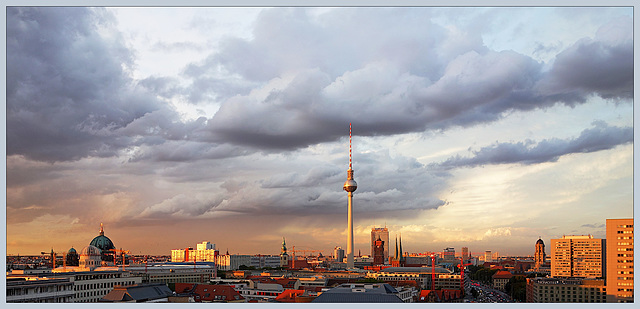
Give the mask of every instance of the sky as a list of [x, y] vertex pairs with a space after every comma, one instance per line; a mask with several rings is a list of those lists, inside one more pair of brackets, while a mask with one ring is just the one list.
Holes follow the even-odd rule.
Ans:
[[137, 254], [163, 254], [207, 240], [225, 254], [278, 254], [284, 237], [289, 248], [321, 250], [328, 256], [336, 246], [346, 247], [347, 195], [341, 188], [347, 176], [350, 122], [353, 134], [353, 169], [358, 188], [354, 195], [355, 253], [369, 254], [371, 227], [388, 227], [391, 240], [400, 235], [405, 252], [443, 251], [447, 247], [478, 253], [488, 250], [505, 255], [533, 255], [535, 243], [540, 236], [549, 247], [551, 239], [573, 234], [605, 238], [605, 219], [633, 217], [633, 9], [628, 7], [303, 7], [169, 8], [7, 7], [6, 36], [6, 253], [23, 255], [85, 247], [99, 233], [100, 223], [115, 246]]

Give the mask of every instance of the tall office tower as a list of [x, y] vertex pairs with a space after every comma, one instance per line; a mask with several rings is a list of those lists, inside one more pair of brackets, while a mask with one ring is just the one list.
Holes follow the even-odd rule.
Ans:
[[487, 262], [491, 262], [493, 261], [492, 254], [490, 250], [486, 250], [484, 256], [484, 261]]
[[607, 302], [633, 302], [633, 288], [634, 282], [633, 267], [634, 263], [633, 252], [634, 247], [633, 238], [633, 218], [629, 219], [607, 219], [606, 222], [606, 266]]
[[544, 263], [546, 258], [545, 247], [545, 245], [541, 238], [538, 238], [540, 239], [536, 241], [535, 248], [534, 260], [535, 264], [535, 269], [540, 269]]
[[604, 276], [604, 259], [605, 243], [603, 239], [597, 239], [590, 235], [567, 235], [559, 239], [551, 239], [551, 277], [573, 277], [596, 278]]
[[385, 242], [379, 236], [374, 243], [373, 261], [373, 265], [380, 265], [385, 264], [384, 254]]
[[388, 228], [384, 227], [385, 228], [377, 228], [373, 227], [371, 231], [371, 256], [374, 256], [375, 241], [379, 238], [384, 242], [384, 263], [387, 263], [389, 260], [389, 233]]
[[352, 143], [351, 124], [350, 122], [349, 133], [349, 169], [347, 172], [347, 180], [343, 186], [344, 191], [348, 192], [348, 222], [347, 253], [346, 251], [347, 259], [347, 268], [354, 268], [354, 245], [353, 222], [353, 204], [352, 200], [353, 196], [353, 192], [357, 190], [357, 184], [354, 178], [354, 172], [352, 168]]
[[450, 247], [449, 248], [445, 248], [443, 251], [443, 257], [444, 263], [455, 263], [455, 249]]
[[337, 246], [334, 249], [334, 260], [337, 262], [343, 262], [345, 256], [345, 252], [344, 251], [341, 247]]
[[469, 254], [468, 247], [462, 247], [462, 256], [464, 263], [466, 263], [468, 262], [470, 258]]

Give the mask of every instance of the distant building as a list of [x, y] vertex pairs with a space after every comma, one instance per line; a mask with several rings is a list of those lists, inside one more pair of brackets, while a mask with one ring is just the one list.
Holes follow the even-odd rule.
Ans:
[[526, 278], [526, 301], [529, 303], [602, 303], [606, 302], [606, 290], [604, 280], [599, 279], [563, 278]]
[[607, 298], [607, 302], [633, 302], [634, 276], [633, 272], [634, 262], [633, 252], [634, 246], [633, 218], [628, 219], [606, 219], [606, 245], [607, 249], [606, 258]]
[[219, 252], [215, 247], [215, 243], [214, 245], [207, 241], [197, 244], [195, 250], [191, 248], [183, 249], [177, 249], [171, 250], [171, 262], [215, 262]]
[[165, 284], [183, 282], [194, 283], [205, 283], [215, 277], [216, 268], [213, 262], [200, 262], [178, 263], [168, 262], [170, 263], [153, 263], [149, 265], [141, 266], [131, 266], [126, 268], [131, 274], [142, 278], [142, 283], [163, 283]]
[[384, 242], [384, 246], [383, 257], [384, 261], [382, 264], [388, 263], [389, 259], [389, 232], [388, 228], [384, 227], [382, 228], [378, 228], [374, 227], [371, 231], [371, 256], [374, 256], [375, 248], [375, 242], [380, 238]]
[[230, 285], [216, 285], [208, 284], [186, 283], [175, 283], [175, 289], [176, 293], [181, 296], [189, 296], [194, 298], [194, 302], [244, 302], [245, 298]]
[[380, 236], [378, 236], [378, 237], [374, 243], [373, 258], [372, 266], [373, 265], [381, 265], [385, 264], [385, 258], [384, 254], [385, 250], [385, 241], [381, 240]]
[[347, 283], [330, 289], [324, 292], [314, 299], [311, 303], [403, 303], [402, 299], [398, 295], [397, 290], [388, 284], [365, 284]]
[[444, 302], [448, 303], [455, 302], [461, 302], [462, 298], [462, 291], [458, 289], [445, 289], [431, 290], [425, 289], [420, 292], [418, 302], [430, 302], [428, 303]]
[[[388, 267], [376, 273], [373, 272], [367, 273], [366, 278], [370, 278], [386, 282], [395, 281], [408, 281], [406, 280], [416, 281], [422, 289], [431, 289], [432, 267]], [[455, 274], [451, 271], [447, 269], [439, 267], [434, 267], [434, 275], [435, 279], [434, 284], [434, 289], [460, 289], [461, 283], [460, 274]]]
[[564, 236], [560, 239], [551, 239], [551, 253], [552, 257], [551, 264], [551, 277], [572, 277], [595, 278], [600, 278], [605, 275], [604, 268], [605, 262], [604, 249], [605, 243], [603, 239], [596, 239], [591, 235], [573, 235], [569, 236]]
[[281, 250], [279, 267], [287, 267], [289, 263], [290, 258], [288, 254], [286, 244], [284, 236], [283, 238]]
[[492, 254], [490, 250], [486, 250], [488, 251], [485, 251], [484, 258], [484, 262], [493, 262], [493, 258]]
[[461, 254], [462, 252], [462, 256], [464, 263], [468, 263], [470, 259], [469, 250], [468, 252], [468, 247], [462, 247]]
[[276, 268], [280, 267], [281, 260], [281, 256], [269, 255], [253, 255], [250, 259], [250, 264], [249, 266], [257, 268]]
[[226, 255], [221, 255], [217, 256], [216, 264], [218, 265], [218, 269], [224, 271], [233, 270], [237, 270], [243, 265], [247, 267], [251, 266], [251, 261], [252, 255], [228, 255], [224, 254]]
[[443, 249], [443, 262], [446, 263], [452, 264], [456, 262], [455, 259], [455, 249], [451, 247], [450, 247]]
[[401, 267], [405, 266], [406, 262], [402, 247], [401, 237], [400, 235], [400, 239], [398, 243], [398, 239], [396, 236], [396, 241], [395, 254], [394, 258], [390, 258], [390, 264], [394, 267]]
[[89, 245], [96, 247], [100, 249], [101, 255], [101, 260], [105, 262], [114, 262], [115, 246], [111, 240], [111, 239], [104, 235], [103, 225], [101, 222], [100, 227], [99, 235], [92, 239]]
[[493, 286], [495, 288], [503, 291], [506, 285], [510, 280], [513, 276], [510, 271], [503, 270], [499, 270], [492, 276]]
[[540, 238], [536, 241], [535, 248], [534, 259], [535, 265], [535, 269], [541, 269], [544, 264], [546, 257], [545, 249], [545, 245], [542, 239]]
[[75, 249], [73, 248], [71, 248], [67, 253], [65, 259], [66, 266], [79, 266], [79, 255]]
[[334, 249], [334, 260], [337, 262], [343, 262], [343, 260], [345, 256], [344, 251], [341, 247], [337, 246]]

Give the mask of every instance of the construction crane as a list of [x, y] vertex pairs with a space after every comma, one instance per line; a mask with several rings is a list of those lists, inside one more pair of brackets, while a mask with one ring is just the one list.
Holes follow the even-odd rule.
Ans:
[[302, 249], [304, 250], [295, 250], [295, 246], [293, 246], [291, 251], [293, 254], [293, 256], [295, 256], [295, 252], [302, 252], [306, 258], [306, 253], [309, 252], [313, 252], [311, 253], [317, 252], [322, 253], [322, 250]]
[[463, 257], [460, 258], [460, 262], [461, 280], [461, 290], [464, 291], [464, 268], [467, 266], [472, 265], [472, 263], [469, 263], [465, 264], [463, 260]]
[[[445, 252], [430, 252], [431, 262], [431, 269], [432, 267], [431, 276], [432, 276], [431, 281], [431, 290], [435, 290], [435, 259], [436, 255], [439, 255], [444, 257]], [[471, 263], [465, 264], [463, 259], [465, 258], [462, 255], [460, 258], [460, 264], [458, 264], [460, 267], [461, 274], [460, 278], [460, 282], [461, 290], [464, 291], [464, 268], [467, 266], [472, 265]], [[469, 252], [469, 254], [475, 254], [475, 252]]]
[[322, 253], [322, 250], [303, 249], [304, 250], [295, 250], [295, 246], [292, 246], [292, 249], [290, 250], [292, 253], [292, 263], [291, 268], [295, 268], [295, 262], [296, 258], [295, 253], [298, 252], [302, 252], [303, 254], [303, 256], [306, 260], [307, 255], [305, 254], [308, 252], [318, 252]]
[[123, 271], [125, 268], [125, 254], [130, 254], [130, 251], [128, 250], [116, 249], [110, 249], [108, 254], [113, 255], [114, 257], [114, 266], [116, 263], [117, 257], [119, 254], [122, 258], [122, 263]]
[[43, 251], [42, 250], [41, 255], [45, 255], [50, 254], [51, 258], [51, 261], [52, 269], [55, 269], [56, 261], [56, 256], [59, 255], [63, 256], [63, 265], [66, 269], [66, 252], [60, 253], [58, 253], [54, 252], [53, 247], [49, 253]]

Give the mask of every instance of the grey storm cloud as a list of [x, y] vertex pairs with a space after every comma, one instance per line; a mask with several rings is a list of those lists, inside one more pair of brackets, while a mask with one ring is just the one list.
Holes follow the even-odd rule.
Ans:
[[531, 140], [514, 143], [497, 143], [472, 152], [473, 156], [469, 157], [463, 157], [459, 155], [449, 158], [443, 162], [431, 164], [431, 166], [448, 168], [459, 167], [469, 167], [493, 164], [509, 164], [513, 163], [528, 164], [547, 162], [555, 162], [562, 156], [577, 153], [587, 153], [614, 148], [616, 146], [633, 142], [633, 127], [612, 127], [602, 122], [594, 122], [594, 127], [583, 130], [578, 137], [571, 139], [546, 139], [536, 143]]
[[98, 29], [111, 27], [112, 19], [102, 9], [70, 8], [8, 7], [7, 12], [7, 155], [21, 154], [32, 159], [47, 161], [73, 160], [89, 156], [103, 157], [116, 155], [118, 150], [130, 146], [132, 140], [126, 136], [114, 134], [114, 130], [124, 127], [136, 119], [159, 108], [153, 96], [134, 87], [125, 70], [133, 64], [133, 56], [118, 36], [101, 37]]
[[[313, 215], [329, 215], [343, 212], [346, 204], [346, 197], [341, 185], [346, 177], [346, 171], [337, 169], [334, 165], [318, 165], [307, 168], [305, 172], [279, 172], [277, 168], [270, 173], [271, 177], [252, 180], [246, 177], [222, 176], [217, 181], [225, 180], [219, 186], [225, 190], [191, 196], [185, 196], [181, 193], [144, 208], [136, 217], [142, 219], [168, 215], [175, 216], [198, 216], [205, 217], [217, 214], [290, 215], [298, 217]], [[438, 208], [447, 202], [434, 197], [443, 187], [445, 183], [442, 178], [431, 173], [429, 169], [411, 158], [401, 156], [391, 157], [388, 151], [379, 151], [360, 155], [365, 157], [358, 160], [355, 176], [360, 186], [356, 192], [358, 206], [355, 211], [364, 217], [370, 217], [385, 211], [394, 211], [394, 217], [413, 216], [413, 212]], [[296, 167], [292, 170], [305, 170], [303, 167]], [[216, 181], [214, 174], [208, 181]], [[178, 206], [184, 204], [185, 210]]]
[[[463, 127], [496, 121], [511, 111], [539, 109], [562, 103], [572, 105], [584, 103], [589, 96], [628, 100], [633, 94], [631, 19], [623, 18], [603, 27], [594, 37], [580, 40], [559, 54], [549, 68], [527, 56], [511, 51], [493, 51], [484, 46], [480, 31], [456, 32], [433, 23], [429, 9], [342, 8], [315, 15], [303, 8], [277, 8], [263, 10], [255, 21], [251, 39], [226, 37], [208, 57], [185, 67], [182, 75], [188, 86], [171, 77], [152, 76], [136, 82], [127, 73], [135, 58], [113, 26], [113, 18], [107, 10], [80, 8], [12, 8], [7, 10], [7, 153], [49, 162], [94, 157], [118, 156], [122, 150], [137, 148], [132, 160], [182, 161], [197, 158], [196, 153], [209, 158], [294, 150], [343, 138], [347, 123], [353, 123], [355, 136], [388, 135]], [[186, 98], [196, 104], [214, 104], [220, 107], [211, 118], [185, 121], [164, 101], [178, 96]], [[112, 35], [100, 35], [107, 29]]]
[[[305, 15], [304, 10], [266, 10], [257, 21], [253, 39], [230, 39], [223, 48], [198, 65], [201, 74], [192, 76], [195, 80], [207, 77], [210, 71], [223, 67], [248, 79], [267, 83], [287, 74], [295, 74], [295, 78], [282, 87], [270, 89], [268, 84], [260, 89], [271, 92], [265, 98], [253, 92], [237, 95], [222, 102], [220, 109], [207, 125], [211, 141], [233, 143], [264, 149], [289, 150], [334, 140], [340, 136], [347, 122], [352, 122], [359, 135], [370, 136], [441, 130], [459, 126], [466, 127], [496, 121], [509, 112], [546, 108], [559, 104], [581, 104], [594, 95], [607, 99], [630, 100], [633, 92], [633, 47], [631, 39], [632, 22], [627, 17], [615, 22], [617, 26], [606, 26], [592, 39], [582, 39], [559, 54], [549, 69], [527, 56], [511, 51], [492, 51], [483, 46], [481, 40], [469, 39], [475, 43], [450, 47], [453, 35], [443, 28], [432, 24], [422, 16], [419, 22], [415, 12], [397, 10], [380, 14], [380, 10], [362, 10], [352, 16], [350, 10], [337, 10], [336, 15], [347, 17], [338, 22], [332, 14], [315, 18]], [[413, 34], [392, 36], [386, 31], [377, 31], [360, 26], [369, 18], [382, 16], [386, 24], [393, 24], [398, 32]], [[446, 56], [442, 56], [441, 44], [456, 51]], [[345, 30], [338, 35], [329, 36], [339, 26]], [[350, 39], [350, 44], [340, 45], [345, 37]], [[342, 59], [357, 59], [346, 64]], [[393, 45], [398, 53], [389, 52]], [[270, 27], [263, 26], [268, 21]]]

